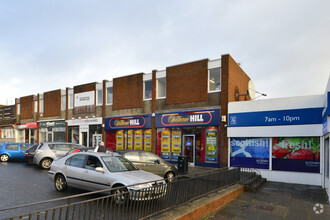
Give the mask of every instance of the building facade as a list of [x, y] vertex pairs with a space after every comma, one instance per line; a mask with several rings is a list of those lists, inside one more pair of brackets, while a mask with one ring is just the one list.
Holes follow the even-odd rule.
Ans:
[[164, 70], [154, 70], [149, 73], [139, 73], [107, 80], [100, 83], [96, 82], [75, 86], [71, 88], [61, 89], [23, 97], [16, 99], [16, 109], [15, 138], [16, 142], [24, 142], [34, 144], [47, 141], [64, 141], [78, 143], [87, 146], [96, 146], [102, 141], [106, 142], [106, 147], [116, 150], [123, 149], [131, 149], [151, 151], [168, 161], [176, 163], [179, 156], [185, 156], [192, 165], [220, 167], [227, 166], [228, 156], [226, 124], [227, 125], [228, 102], [250, 100], [250, 95], [236, 96], [236, 93], [245, 94], [247, 90], [250, 79], [247, 75], [228, 53], [215, 60], [206, 59], [168, 67]]

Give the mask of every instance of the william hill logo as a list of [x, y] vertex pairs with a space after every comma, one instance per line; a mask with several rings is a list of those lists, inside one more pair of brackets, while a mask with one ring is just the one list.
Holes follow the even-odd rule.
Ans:
[[202, 114], [197, 114], [195, 115], [188, 115], [184, 116], [180, 115], [172, 115], [168, 116], [168, 123], [170, 124], [174, 124], [191, 123], [200, 122], [204, 122]]
[[122, 120], [115, 120], [114, 122], [114, 126], [118, 127], [119, 126], [139, 126], [140, 124], [139, 119], [134, 119], [126, 120], [120, 119]]

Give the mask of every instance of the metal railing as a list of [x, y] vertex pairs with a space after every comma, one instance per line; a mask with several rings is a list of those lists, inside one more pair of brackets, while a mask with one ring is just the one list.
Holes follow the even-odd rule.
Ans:
[[[152, 182], [153, 186], [142, 190], [132, 191], [126, 191], [128, 187], [120, 187], [109, 190], [105, 190], [85, 193], [77, 195], [14, 207], [0, 210], [0, 215], [2, 219], [46, 219], [44, 220], [53, 219], [108, 219], [151, 219], [163, 212], [196, 199], [225, 187], [240, 182], [240, 168], [235, 168], [225, 168], [188, 175], [183, 175], [179, 176], [169, 183], [163, 184], [159, 184], [159, 182]], [[118, 191], [123, 191], [117, 195]]]

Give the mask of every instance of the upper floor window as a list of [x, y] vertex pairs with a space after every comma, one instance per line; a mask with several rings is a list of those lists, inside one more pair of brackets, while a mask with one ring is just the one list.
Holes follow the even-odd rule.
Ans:
[[166, 97], [166, 79], [165, 77], [163, 78], [158, 78], [157, 81], [157, 98], [162, 98]]
[[69, 104], [68, 109], [73, 109], [73, 90], [71, 89], [69, 90], [68, 91], [68, 95], [69, 101], [68, 99]]
[[221, 74], [220, 71], [221, 73], [221, 69], [220, 67], [218, 68], [209, 69], [209, 92], [218, 91], [222, 90], [221, 89], [221, 82], [220, 78]]
[[148, 81], [144, 81], [144, 100], [150, 100], [152, 97], [152, 80], [146, 80]]
[[34, 112], [37, 113], [38, 111], [38, 101], [34, 101]]
[[20, 104], [17, 104], [17, 115], [20, 115]]
[[62, 94], [61, 97], [61, 110], [66, 110], [66, 94]]
[[106, 90], [106, 103], [109, 105], [113, 103], [113, 87], [107, 87]]

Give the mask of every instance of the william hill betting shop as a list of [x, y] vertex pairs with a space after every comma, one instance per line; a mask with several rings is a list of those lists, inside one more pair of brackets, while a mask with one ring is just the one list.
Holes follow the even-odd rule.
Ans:
[[[156, 141], [156, 154], [168, 161], [176, 164], [180, 155], [187, 156], [188, 163], [200, 166], [219, 167], [220, 154], [219, 149], [220, 131], [219, 133], [220, 123], [220, 109], [199, 110], [159, 113], [155, 113], [155, 127], [157, 132]], [[128, 149], [151, 151], [151, 115], [134, 115], [136, 116], [118, 117], [113, 117], [105, 118], [105, 129], [107, 132], [107, 146], [113, 150]]]

